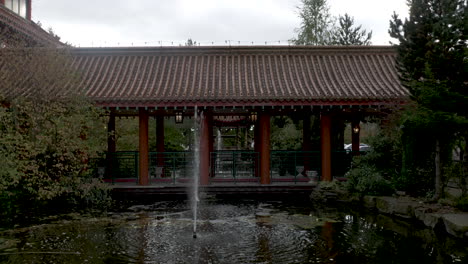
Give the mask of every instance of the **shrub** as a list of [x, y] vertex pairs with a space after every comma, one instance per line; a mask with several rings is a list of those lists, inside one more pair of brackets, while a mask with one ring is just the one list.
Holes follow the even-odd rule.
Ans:
[[347, 190], [353, 193], [357, 193], [361, 195], [388, 195], [393, 193], [393, 189], [391, 183], [383, 177], [376, 167], [366, 163], [361, 163], [347, 173], [347, 179], [346, 186]]
[[460, 197], [456, 202], [455, 206], [459, 209], [463, 211], [468, 212], [468, 196], [462, 196], [464, 197]]

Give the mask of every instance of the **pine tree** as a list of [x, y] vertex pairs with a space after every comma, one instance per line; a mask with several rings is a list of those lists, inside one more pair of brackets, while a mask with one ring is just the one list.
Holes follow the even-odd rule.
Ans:
[[354, 18], [346, 14], [339, 17], [339, 26], [335, 34], [335, 44], [340, 45], [371, 45], [372, 31], [368, 32], [363, 29], [361, 25], [354, 28]]
[[[434, 161], [435, 191], [434, 200], [440, 199], [443, 190], [442, 177], [443, 159], [451, 153], [450, 143], [457, 137], [463, 137], [466, 145], [466, 133], [468, 126], [468, 108], [468, 86], [467, 33], [466, 6], [466, 0], [409, 0], [410, 13], [409, 18], [403, 21], [395, 13], [390, 22], [390, 35], [398, 40], [397, 51], [398, 49], [397, 67], [401, 77], [402, 84], [408, 88], [413, 104], [411, 108], [407, 113], [404, 125], [406, 133], [415, 135], [414, 130], [419, 135], [433, 142], [432, 155], [420, 152], [422, 157], [432, 157]], [[406, 161], [406, 167], [412, 166], [411, 161]], [[413, 143], [420, 138], [412, 138]], [[419, 155], [406, 155], [413, 157]]]

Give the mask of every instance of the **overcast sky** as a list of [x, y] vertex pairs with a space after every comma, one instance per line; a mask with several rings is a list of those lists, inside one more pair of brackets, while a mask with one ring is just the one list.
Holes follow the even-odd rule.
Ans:
[[[78, 47], [93, 46], [163, 46], [184, 44], [189, 37], [203, 45], [226, 45], [230, 41], [230, 45], [260, 45], [285, 44], [296, 35], [295, 29], [300, 26], [297, 7], [301, 0], [135, 0], [131, 1], [125, 0], [33, 0], [32, 19], [40, 22], [45, 29], [50, 27], [64, 41]], [[373, 31], [372, 45], [388, 45], [391, 40], [388, 35], [389, 21], [394, 10], [402, 17], [406, 17], [408, 12], [405, 0], [328, 0], [331, 13], [336, 16], [346, 13], [354, 17], [357, 25], [362, 24], [365, 29]]]

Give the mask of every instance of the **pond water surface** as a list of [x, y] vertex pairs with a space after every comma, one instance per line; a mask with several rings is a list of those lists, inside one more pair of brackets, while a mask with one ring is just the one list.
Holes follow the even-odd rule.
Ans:
[[199, 206], [198, 228], [197, 239], [192, 237], [193, 222], [192, 215], [187, 202], [159, 202], [144, 206], [133, 206], [126, 210], [113, 213], [100, 217], [68, 215], [68, 219], [55, 220], [48, 223], [29, 227], [0, 231], [0, 263], [468, 263], [468, 243], [443, 235], [436, 235], [432, 230], [379, 215], [358, 213], [346, 208], [315, 208], [308, 203], [296, 204], [288, 202], [243, 200], [239, 201], [208, 199]]

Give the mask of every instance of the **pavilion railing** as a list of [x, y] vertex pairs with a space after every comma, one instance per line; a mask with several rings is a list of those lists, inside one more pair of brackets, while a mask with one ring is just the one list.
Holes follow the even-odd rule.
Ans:
[[[304, 182], [313, 179], [319, 180], [321, 173], [321, 151], [295, 151], [275, 150], [270, 152], [270, 175], [272, 182]], [[259, 153], [252, 151], [215, 151], [210, 154], [210, 182], [237, 181], [250, 181], [255, 182], [259, 181], [258, 173], [259, 167]], [[183, 151], [181, 152], [149, 152], [149, 173], [150, 181], [155, 182], [173, 183], [190, 181], [194, 174], [193, 152]], [[96, 176], [112, 182], [119, 181], [137, 181], [139, 176], [139, 153], [131, 151], [107, 153], [100, 158], [90, 161], [89, 170]], [[354, 153], [347, 151], [332, 151], [332, 175], [337, 178], [344, 177], [351, 166], [352, 157]]]
[[[321, 175], [321, 151], [300, 151], [276, 150], [271, 152], [270, 157], [270, 177], [273, 182], [305, 182], [312, 179], [319, 180]], [[339, 150], [337, 151], [332, 151], [331, 155], [332, 165], [332, 174], [334, 178], [343, 178], [351, 167], [352, 158], [355, 153], [343, 150]], [[363, 155], [364, 151], [359, 153]]]
[[211, 182], [250, 181], [259, 181], [259, 177], [255, 177], [259, 164], [258, 162], [260, 153], [252, 151], [233, 151], [227, 150], [225, 151], [219, 151], [211, 152], [210, 156], [211, 178], [210, 176]]
[[172, 182], [172, 183], [189, 181], [189, 179], [193, 178], [194, 172], [194, 156], [192, 152], [186, 151], [179, 152], [149, 152], [149, 176], [152, 181], [157, 182]]
[[271, 151], [270, 158], [270, 176], [272, 182], [293, 182], [310, 181], [309, 177], [318, 177], [320, 174], [321, 160], [320, 151], [299, 151], [277, 150], [275, 151]]
[[126, 152], [121, 152], [105, 153], [99, 158], [91, 160], [90, 168], [93, 172], [96, 177], [102, 178], [107, 181], [111, 181], [113, 183], [117, 180], [132, 181], [136, 181], [138, 178], [138, 162], [139, 164], [138, 156], [138, 152], [130, 151], [124, 151]]

